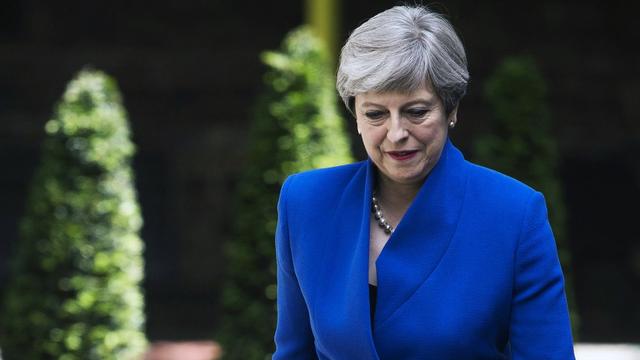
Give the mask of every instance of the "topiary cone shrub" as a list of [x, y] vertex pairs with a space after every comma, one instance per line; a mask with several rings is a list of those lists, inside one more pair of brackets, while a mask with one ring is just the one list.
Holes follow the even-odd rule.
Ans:
[[571, 258], [566, 240], [565, 209], [562, 187], [557, 172], [559, 160], [556, 141], [551, 128], [551, 119], [547, 99], [546, 81], [531, 56], [508, 57], [503, 61], [487, 81], [484, 90], [484, 94], [492, 115], [490, 124], [491, 132], [479, 137], [474, 144], [476, 162], [513, 176], [543, 193], [547, 201], [550, 222], [552, 226], [565, 276], [565, 284], [571, 314], [574, 336], [577, 337], [579, 319], [575, 310], [570, 268]]
[[51, 119], [46, 125], [46, 138], [43, 144], [42, 158], [31, 187], [25, 215], [21, 223], [21, 233], [12, 257], [10, 280], [5, 294], [2, 314], [0, 339], [4, 360], [58, 359], [62, 360], [111, 359], [137, 359], [145, 349], [143, 298], [140, 285], [143, 275], [143, 246], [139, 233], [142, 222], [133, 182], [133, 176], [130, 163], [134, 150], [124, 109], [114, 80], [99, 71], [82, 70], [69, 84]]
[[334, 85], [334, 75], [330, 69], [330, 61], [324, 48], [308, 29], [303, 27], [287, 35], [279, 52], [265, 52], [261, 58], [268, 68], [264, 79], [266, 87], [255, 108], [250, 135], [248, 164], [238, 187], [234, 218], [234, 235], [226, 250], [227, 268], [227, 279], [222, 298], [223, 315], [216, 339], [221, 342], [226, 359], [268, 359], [274, 349], [273, 338], [276, 319], [276, 271], [274, 241], [277, 218], [276, 205], [280, 188], [287, 175], [304, 170], [347, 163], [352, 161], [349, 142], [338, 108]]

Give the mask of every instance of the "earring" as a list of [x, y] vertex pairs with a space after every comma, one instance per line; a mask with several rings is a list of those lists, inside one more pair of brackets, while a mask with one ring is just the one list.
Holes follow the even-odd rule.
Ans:
[[449, 126], [450, 128], [454, 128], [455, 127], [455, 123], [452, 119], [452, 121], [450, 121]]

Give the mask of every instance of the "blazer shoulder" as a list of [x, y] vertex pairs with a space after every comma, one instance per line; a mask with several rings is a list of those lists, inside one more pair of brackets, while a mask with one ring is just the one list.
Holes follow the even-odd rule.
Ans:
[[507, 237], [517, 242], [522, 233], [527, 229], [548, 222], [547, 215], [546, 202], [544, 196], [530, 186], [509, 176], [492, 169], [478, 165], [472, 164], [469, 171], [467, 194], [468, 204], [472, 204], [471, 208], [482, 208], [482, 215], [474, 211], [473, 216], [484, 218], [483, 223], [498, 225], [503, 232], [513, 231], [513, 234], [521, 234], [514, 237]]
[[497, 171], [474, 163], [469, 163], [469, 189], [473, 195], [474, 199], [484, 204], [488, 207], [503, 213], [521, 213], [526, 210], [529, 203], [535, 198], [543, 198], [542, 194], [530, 186], [521, 181]]
[[360, 162], [324, 168], [309, 170], [290, 175], [286, 181], [288, 184], [288, 192], [294, 196], [296, 196], [302, 193], [323, 194], [329, 192], [343, 189], [353, 178], [357, 173], [366, 167], [366, 160]]

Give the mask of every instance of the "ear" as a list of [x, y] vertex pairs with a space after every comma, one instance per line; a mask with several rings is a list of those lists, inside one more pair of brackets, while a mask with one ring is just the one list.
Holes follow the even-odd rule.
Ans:
[[454, 128], [457, 122], [457, 114], [458, 106], [456, 106], [449, 114], [447, 118], [447, 122], [449, 127], [452, 128]]

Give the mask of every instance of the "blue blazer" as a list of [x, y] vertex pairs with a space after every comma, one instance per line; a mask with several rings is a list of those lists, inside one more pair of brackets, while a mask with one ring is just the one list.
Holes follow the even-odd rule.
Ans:
[[278, 206], [279, 215], [276, 238], [278, 312], [274, 359], [410, 359], [461, 360], [465, 359], [562, 360], [575, 359], [563, 278], [543, 196], [529, 187], [500, 173], [472, 164], [448, 141], [439, 160], [377, 259], [378, 292], [373, 326], [370, 317], [368, 278], [368, 260], [371, 199], [376, 166], [369, 160], [354, 164], [305, 172], [290, 176], [283, 185]]

